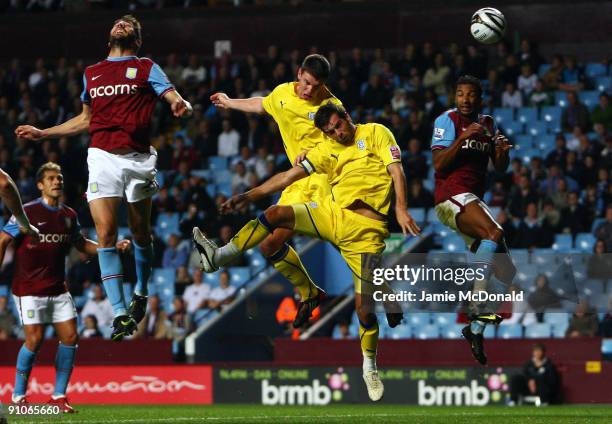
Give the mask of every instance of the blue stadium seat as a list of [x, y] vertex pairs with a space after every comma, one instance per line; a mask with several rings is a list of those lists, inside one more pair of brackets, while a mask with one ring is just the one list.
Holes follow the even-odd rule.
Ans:
[[599, 104], [599, 98], [600, 92], [596, 90], [590, 90], [588, 91], [581, 91], [579, 95], [579, 97], [580, 101], [586, 105], [589, 110], [591, 110], [596, 106]]
[[597, 77], [604, 76], [607, 74], [607, 70], [606, 65], [605, 65], [601, 63], [587, 63], [585, 67], [585, 74], [587, 78], [593, 79]]
[[527, 164], [535, 157], [540, 157], [542, 156], [542, 152], [538, 149], [533, 148], [529, 148], [529, 149], [519, 151], [519, 155], [524, 163]]
[[529, 262], [529, 253], [528, 249], [513, 249], [510, 251], [510, 255], [513, 261], [513, 262], [516, 266], [520, 266], [527, 265]]
[[86, 296], [74, 296], [73, 300], [74, 300], [75, 307], [79, 310], [83, 308], [88, 299]]
[[561, 125], [562, 109], [558, 106], [544, 106], [541, 111], [541, 121], [546, 122], [549, 132], [555, 133], [560, 131]]
[[221, 272], [220, 270], [213, 273], [205, 273], [204, 276], [204, 282], [208, 284], [212, 287], [214, 287], [218, 286], [219, 282], [219, 276]]
[[466, 251], [465, 243], [462, 238], [454, 233], [450, 233], [443, 241], [443, 250], [450, 252], [462, 252]]
[[429, 223], [438, 222], [438, 218], [436, 213], [435, 208], [431, 207], [433, 208], [428, 209], [427, 212], [426, 217], [426, 221]]
[[461, 330], [466, 324], [451, 323], [453, 324], [448, 324], [440, 327], [441, 333], [441, 337], [447, 339], [458, 339], [462, 338]]
[[5, 285], [0, 285], [0, 296], [6, 296], [6, 298], [9, 294], [9, 286]]
[[535, 148], [537, 148], [544, 153], [542, 155], [546, 154], [555, 148], [555, 135], [551, 134], [542, 134], [532, 140]]
[[155, 174], [155, 179], [159, 186], [160, 187], [164, 187], [164, 186], [166, 179], [166, 175], [164, 171], [157, 171], [156, 176]]
[[239, 286], [245, 283], [250, 280], [251, 276], [251, 271], [249, 267], [232, 267], [227, 270], [230, 274], [231, 280], [231, 284], [235, 286]]
[[550, 323], [536, 323], [525, 326], [525, 338], [549, 338], [552, 333], [552, 329]]
[[413, 327], [413, 334], [415, 338], [424, 340], [425, 339], [435, 339], [440, 337], [440, 330], [437, 324], [430, 324], [422, 326]]
[[425, 209], [423, 208], [409, 208], [408, 211], [414, 220], [415, 221], [420, 225], [426, 222], [426, 218]]
[[597, 77], [595, 80], [595, 86], [599, 92], [609, 91], [612, 87], [612, 76], [600, 76], [602, 77]]
[[532, 148], [533, 138], [530, 134], [520, 134], [518, 135], [513, 135], [512, 140], [514, 145], [519, 147], [519, 149], [528, 148]]
[[523, 329], [522, 325], [518, 324], [503, 324], [498, 327], [497, 334], [497, 338], [505, 339], [522, 338], [523, 333]]
[[439, 95], [438, 98], [438, 102], [439, 100], [440, 104], [446, 107], [448, 104], [449, 106], [449, 100], [447, 95]]
[[442, 328], [456, 323], [457, 314], [452, 312], [440, 312], [436, 313], [432, 313], [432, 322], [438, 324]]
[[232, 177], [232, 172], [226, 169], [222, 170], [218, 170], [214, 172], [214, 179], [217, 184], [231, 183]]
[[546, 63], [539, 65], [538, 71], [538, 75], [541, 77], [550, 69], [551, 65]]
[[155, 227], [155, 231], [158, 236], [166, 241], [168, 237], [172, 234], [179, 234], [179, 217], [178, 213], [170, 213], [166, 212], [158, 215]]
[[605, 223], [605, 218], [597, 218], [592, 222], [591, 232], [594, 232], [601, 224]]
[[417, 313], [412, 313], [406, 317], [408, 325], [415, 327], [418, 326], [423, 326], [427, 325], [431, 323], [431, 313], [427, 312], [422, 312]]
[[537, 108], [533, 107], [522, 107], [518, 109], [516, 118], [518, 122], [525, 124], [539, 120], [538, 119], [538, 112]]
[[392, 339], [403, 339], [412, 338], [413, 334], [411, 326], [406, 324], [401, 324], [394, 328], [382, 327], [386, 329], [384, 330], [385, 338]]
[[604, 281], [597, 279], [587, 279], [585, 280], [580, 280], [576, 281], [576, 286], [578, 290], [579, 297], [588, 299], [589, 303], [593, 304], [596, 299], [604, 294]]
[[176, 270], [173, 268], [154, 268], [152, 274], [151, 279], [149, 283], [149, 292], [152, 294], [156, 294], [160, 295], [163, 288], [170, 285], [174, 286], [175, 280]]
[[556, 91], [555, 94], [555, 105], [556, 105], [563, 108], [567, 106], [567, 93], [564, 91]]
[[548, 128], [548, 124], [545, 122], [537, 121], [533, 121], [535, 122], [531, 122], [526, 125], [527, 130], [526, 132], [534, 137], [538, 137], [542, 135], [547, 134]]
[[558, 251], [563, 251], [561, 252], [567, 251], [573, 248], [573, 238], [571, 234], [556, 234], [554, 242], [552, 246], [553, 250]]
[[507, 123], [514, 121], [514, 110], [511, 108], [495, 108], [493, 111], [493, 116], [497, 124], [502, 126]]
[[258, 248], [254, 248], [246, 251], [245, 254], [250, 267], [254, 270], [258, 270], [264, 267], [266, 263], [266, 260]]
[[576, 248], [583, 252], [587, 252], [589, 253], [593, 252], [593, 248], [596, 241], [596, 239], [594, 235], [590, 233], [580, 233], [576, 235], [576, 240], [575, 242]]
[[517, 271], [515, 279], [515, 283], [524, 289], [528, 289], [534, 285], [536, 276], [538, 275], [538, 266], [534, 264], [523, 264], [517, 268]]
[[208, 196], [214, 199], [216, 196], [217, 191], [216, 189], [216, 185], [212, 183], [207, 183], [206, 185], [206, 189]]
[[224, 195], [228, 198], [232, 196], [233, 192], [231, 184], [231, 182], [227, 182], [225, 183], [221, 183], [217, 185], [217, 193], [220, 193]]
[[544, 322], [549, 323], [552, 327], [553, 337], [561, 338], [565, 336], [565, 332], [569, 325], [570, 313], [559, 311], [561, 312], [546, 312], [544, 315]]
[[505, 123], [501, 126], [501, 130], [506, 136], [511, 137], [516, 136], [523, 133], [524, 132], [523, 123], [516, 121], [510, 121]]
[[197, 177], [207, 180], [211, 179], [211, 171], [206, 169], [194, 169], [190, 171], [190, 175]]
[[118, 234], [118, 240], [121, 240], [126, 238], [126, 237], [131, 235], [131, 231], [130, 231], [129, 227], [118, 227], [118, 231], [117, 236]]
[[210, 170], [213, 171], [223, 170], [227, 169], [228, 165], [228, 162], [226, 157], [218, 156], [211, 156], [208, 160], [208, 165]]

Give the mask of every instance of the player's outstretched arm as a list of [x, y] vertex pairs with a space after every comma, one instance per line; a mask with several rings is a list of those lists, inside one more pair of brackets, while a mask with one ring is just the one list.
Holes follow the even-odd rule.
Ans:
[[38, 141], [50, 138], [57, 138], [74, 136], [88, 130], [91, 117], [90, 105], [83, 103], [83, 108], [81, 114], [59, 125], [46, 129], [39, 129], [30, 125], [20, 125], [15, 131], [16, 136], [27, 140]]
[[433, 150], [432, 155], [433, 164], [436, 171], [441, 171], [445, 169], [454, 162], [457, 155], [464, 141], [477, 134], [484, 133], [484, 127], [477, 123], [472, 123], [448, 148]]
[[404, 172], [400, 163], [396, 162], [388, 165], [387, 169], [392, 178], [395, 195], [395, 212], [397, 221], [405, 235], [410, 234], [414, 236], [418, 235], [422, 231], [408, 212], [406, 180]]
[[170, 105], [172, 112], [175, 117], [189, 116], [193, 113], [193, 109], [191, 104], [187, 100], [183, 99], [181, 95], [175, 90], [171, 89], [163, 95], [164, 100]]
[[253, 97], [245, 99], [231, 99], [224, 93], [216, 93], [209, 97], [214, 106], [223, 109], [231, 109], [241, 111], [247, 113], [255, 113], [262, 114], [266, 112], [263, 106], [263, 97]]
[[221, 205], [220, 212], [224, 214], [229, 213], [251, 203], [261, 199], [273, 193], [279, 192], [290, 185], [294, 182], [303, 178], [308, 175], [302, 166], [295, 166], [287, 171], [275, 175], [262, 184], [244, 193], [233, 196]]
[[22, 233], [33, 236], [36, 239], [38, 239], [38, 229], [31, 224], [24, 211], [23, 206], [17, 187], [11, 177], [4, 171], [0, 170], [0, 197], [15, 218], [19, 226]]

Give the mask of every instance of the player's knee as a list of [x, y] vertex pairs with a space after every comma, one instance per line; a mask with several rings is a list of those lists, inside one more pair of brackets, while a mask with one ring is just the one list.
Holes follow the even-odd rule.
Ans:
[[363, 326], [368, 328], [371, 327], [377, 323], [376, 315], [372, 312], [371, 308], [369, 308], [364, 305], [361, 305], [357, 307], [356, 311], [359, 321]]
[[64, 335], [60, 340], [63, 345], [70, 346], [74, 346], [79, 342], [79, 338], [78, 333], [74, 332], [67, 335]]
[[112, 247], [116, 244], [117, 240], [117, 230], [110, 228], [98, 228], [97, 230], [98, 244], [102, 247]]
[[503, 240], [504, 236], [504, 233], [502, 229], [495, 225], [494, 225], [489, 228], [486, 229], [486, 234], [484, 238], [484, 239], [491, 240], [497, 243], [499, 243]]
[[289, 212], [290, 208], [283, 206], [274, 205], [268, 208], [264, 213], [265, 217], [270, 225], [274, 227], [287, 227], [292, 216]]
[[27, 334], [25, 337], [25, 344], [28, 350], [32, 352], [36, 352], [39, 350], [43, 340], [43, 336], [42, 332], [35, 332], [33, 333]]
[[260, 250], [264, 257], [268, 257], [271, 256], [280, 250], [283, 246], [285, 242], [283, 238], [275, 236], [274, 232], [262, 242], [259, 246]]

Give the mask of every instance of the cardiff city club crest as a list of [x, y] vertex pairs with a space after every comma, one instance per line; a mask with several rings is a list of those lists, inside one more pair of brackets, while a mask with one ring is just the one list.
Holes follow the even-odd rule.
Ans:
[[128, 67], [126, 71], [126, 78], [131, 79], [135, 79], [137, 74], [137, 68]]
[[317, 113], [313, 112], [309, 112], [308, 115], [308, 119], [310, 120], [314, 120], [315, 114]]
[[357, 144], [357, 148], [360, 150], [364, 150], [366, 146], [365, 143], [366, 142], [362, 139], [361, 139], [359, 140], [358, 140], [356, 144]]

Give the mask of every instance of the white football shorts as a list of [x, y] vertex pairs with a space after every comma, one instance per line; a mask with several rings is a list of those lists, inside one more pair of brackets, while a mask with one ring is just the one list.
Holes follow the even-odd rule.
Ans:
[[68, 291], [57, 296], [13, 296], [19, 315], [22, 325], [47, 324], [57, 323], [67, 321], [77, 317], [77, 312], [72, 297]]

